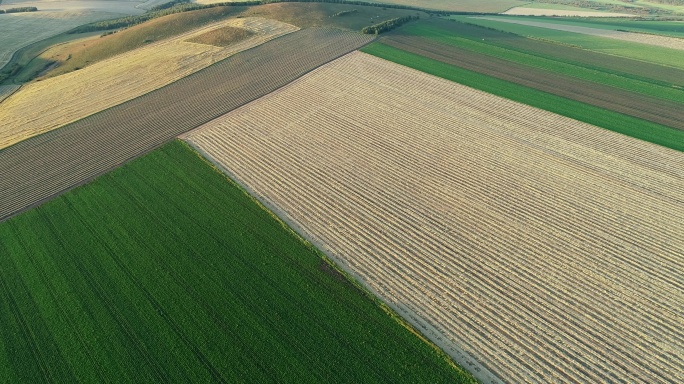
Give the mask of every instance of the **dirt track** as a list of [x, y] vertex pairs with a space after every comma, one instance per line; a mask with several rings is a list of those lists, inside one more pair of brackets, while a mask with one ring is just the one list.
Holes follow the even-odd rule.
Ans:
[[429, 39], [415, 36], [392, 36], [381, 39], [382, 43], [443, 62], [497, 78], [596, 106], [678, 129], [684, 130], [684, 109], [680, 103], [659, 99], [620, 89], [515, 63], [452, 46], [435, 42]]
[[5, 219], [29, 207], [86, 181], [150, 150], [183, 133], [248, 102], [271, 92], [319, 66], [371, 41], [371, 36], [329, 29], [308, 29], [292, 33], [231, 57], [158, 90], [39, 136], [26, 140], [0, 151], [0, 168], [3, 172], [0, 182], [0, 221]]
[[434, 340], [464, 349], [507, 382], [625, 382], [678, 383], [684, 381], [684, 239], [684, 154], [450, 82], [357, 51], [317, 70], [283, 88], [186, 134], [185, 138], [266, 203], [281, 212], [307, 236], [423, 330], [435, 329]]

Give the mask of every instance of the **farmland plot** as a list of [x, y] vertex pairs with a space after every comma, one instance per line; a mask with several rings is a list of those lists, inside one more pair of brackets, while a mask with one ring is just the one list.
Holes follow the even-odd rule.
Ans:
[[684, 50], [684, 39], [672, 37], [654, 35], [638, 33], [615, 31], [595, 28], [543, 22], [503, 18], [477, 17], [487, 20], [524, 25], [529, 26], [568, 32], [613, 39], [624, 41], [680, 50]]
[[671, 383], [684, 381], [684, 237], [684, 156], [678, 152], [495, 96], [360, 53], [353, 53], [325, 66], [270, 95], [238, 109], [187, 134], [186, 139], [329, 254], [465, 366], [472, 362], [459, 349], [481, 362], [485, 369], [507, 382], [628, 382]]
[[306, 29], [289, 34], [233, 56], [160, 89], [60, 128], [21, 142], [0, 151], [0, 169], [4, 170], [0, 182], [0, 221], [56, 195], [151, 150], [177, 136], [279, 88], [315, 68], [362, 46], [373, 40], [373, 36], [330, 29]]
[[537, 8], [526, 6], [522, 7], [516, 7], [508, 10], [501, 14], [512, 15], [537, 16], [551, 16], [574, 17], [635, 17], [638, 15], [622, 13], [616, 13], [597, 11], [590, 11], [579, 8], [575, 9], [559, 9]]
[[62, 11], [34, 12], [0, 14], [0, 69], [10, 60], [15, 51], [32, 43], [60, 34], [80, 25], [121, 16], [121, 14], [88, 10], [66, 10]]
[[[0, 114], [3, 125], [0, 129], [0, 149], [27, 138], [56, 128], [137, 97], [175, 81], [238, 52], [255, 46], [277, 37], [294, 31], [299, 28], [278, 21], [259, 18], [242, 18], [215, 23], [209, 26], [102, 61], [84, 69], [28, 85], [4, 102]], [[247, 29], [254, 33], [251, 37], [225, 47], [220, 47], [186, 41], [203, 34], [227, 26]]]
[[20, 87], [19, 85], [0, 85], [0, 103], [5, 99], [8, 97]]

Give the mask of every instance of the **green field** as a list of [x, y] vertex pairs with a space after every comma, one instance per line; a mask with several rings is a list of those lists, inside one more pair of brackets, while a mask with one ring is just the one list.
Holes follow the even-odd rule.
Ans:
[[417, 337], [323, 259], [320, 253], [302, 240], [236, 186], [181, 142], [173, 142], [90, 183], [0, 224], [0, 381], [5, 382], [168, 382], [391, 382], [473, 382], [472, 378], [450, 364], [443, 354]]
[[[452, 24], [455, 30], [451, 31], [435, 23], [423, 22], [408, 25], [402, 28], [402, 33], [430, 38], [431, 40], [517, 63], [542, 69], [555, 73], [566, 75], [658, 98], [684, 103], [684, 92], [670, 84], [650, 78], [648, 73], [641, 73], [640, 77], [632, 73], [620, 73], [613, 67], [599, 67], [594, 63], [589, 63], [582, 57], [581, 52], [573, 52], [576, 56], [569, 59], [568, 47], [558, 47], [554, 50], [543, 47], [544, 43], [524, 39], [516, 39], [512, 36], [503, 35], [499, 36], [488, 31], [478, 31], [461, 24]], [[615, 61], [614, 57], [607, 56], [604, 62]], [[684, 85], [684, 76], [681, 80], [680, 86]], [[489, 34], [484, 39], [484, 32]]]
[[451, 16], [450, 18], [456, 20], [516, 34], [555, 43], [618, 56], [644, 61], [676, 68], [684, 69], [684, 51], [636, 43], [601, 37], [537, 27], [461, 16]]
[[653, 123], [547, 93], [468, 70], [398, 49], [379, 43], [374, 43], [363, 48], [362, 51], [440, 77], [447, 79], [503, 97], [549, 111], [630, 136], [684, 152], [684, 132]]
[[632, 19], [612, 18], [581, 18], [577, 17], [571, 18], [547, 17], [535, 17], [505, 16], [506, 19], [542, 22], [547, 22], [553, 24], [557, 24], [568, 25], [609, 30], [617, 30], [653, 34], [675, 37], [684, 37], [684, 23], [675, 21], [636, 20]]

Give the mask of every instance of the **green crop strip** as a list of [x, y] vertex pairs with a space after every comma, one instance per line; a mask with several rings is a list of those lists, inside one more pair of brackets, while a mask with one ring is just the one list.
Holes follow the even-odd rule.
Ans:
[[173, 142], [94, 181], [0, 224], [0, 380], [4, 382], [98, 382], [114, 380], [124, 382], [408, 382], [475, 382], [469, 375], [454, 367], [443, 354], [414, 335], [386, 312], [376, 301], [324, 261], [320, 253], [293, 233], [241, 189], [205, 162], [183, 142]]
[[362, 51], [427, 73], [453, 81], [538, 108], [546, 110], [623, 134], [684, 152], [684, 132], [600, 108], [501, 80], [457, 67], [379, 43], [374, 43], [363, 48]]
[[585, 49], [634, 59], [677, 68], [684, 69], [684, 54], [679, 50], [600, 37], [550, 29], [482, 19], [464, 16], [451, 16], [450, 18], [459, 21], [525, 36], [579, 47]]
[[684, 103], [684, 94], [682, 90], [658, 84], [654, 81], [644, 81], [617, 75], [608, 71], [569, 63], [564, 60], [557, 60], [552, 57], [539, 55], [532, 52], [513, 49], [507, 46], [506, 40], [498, 41], [490, 39], [479, 39], [457, 35], [432, 24], [424, 23], [418, 23], [405, 27], [401, 30], [412, 35], [426, 37], [438, 42], [458, 47], [483, 54], [565, 75], [579, 78], [585, 80], [643, 94], [649, 96]]

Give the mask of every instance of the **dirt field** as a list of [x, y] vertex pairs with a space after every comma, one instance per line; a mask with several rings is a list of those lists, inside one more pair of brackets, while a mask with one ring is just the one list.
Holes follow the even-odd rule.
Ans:
[[448, 351], [464, 349], [505, 382], [682, 382], [684, 378], [684, 310], [684, 237], [684, 154], [503, 99], [357, 52], [325, 66], [271, 94], [190, 132], [185, 138], [327, 252]]
[[583, 10], [572, 10], [550, 9], [545, 9], [526, 7], [516, 7], [503, 12], [503, 14], [510, 15], [539, 16], [552, 16], [575, 17], [637, 17], [633, 14], [603, 12]]
[[609, 86], [516, 63], [463, 49], [450, 45], [441, 44], [422, 37], [396, 35], [382, 38], [381, 42], [388, 45], [470, 70], [567, 98], [650, 121], [684, 131], [684, 109], [680, 103], [647, 96]]
[[291, 33], [235, 55], [166, 86], [63, 127], [23, 141], [0, 151], [0, 168], [3, 172], [0, 182], [0, 221], [91, 179], [153, 149], [177, 136], [285, 85], [315, 68], [362, 46], [371, 41], [374, 37], [332, 29], [316, 29], [312, 28]]
[[544, 22], [540, 22], [521, 20], [508, 19], [504, 18], [496, 18], [480, 17], [483, 19], [537, 27], [582, 34], [632, 42], [662, 47], [680, 50], [684, 50], [684, 39], [671, 37], [619, 31], [613, 31], [595, 28], [566, 25]]
[[[81, 70], [27, 85], [4, 102], [0, 114], [3, 124], [0, 128], [0, 149], [27, 138], [56, 128], [139, 96], [177, 80], [240, 51], [256, 46], [276, 37], [297, 30], [294, 26], [276, 21], [257, 18], [240, 18], [213, 24], [169, 40], [153, 44], [95, 64]], [[224, 48], [201, 44], [191, 43], [186, 41], [215, 29], [227, 26], [249, 29], [254, 36]]]

